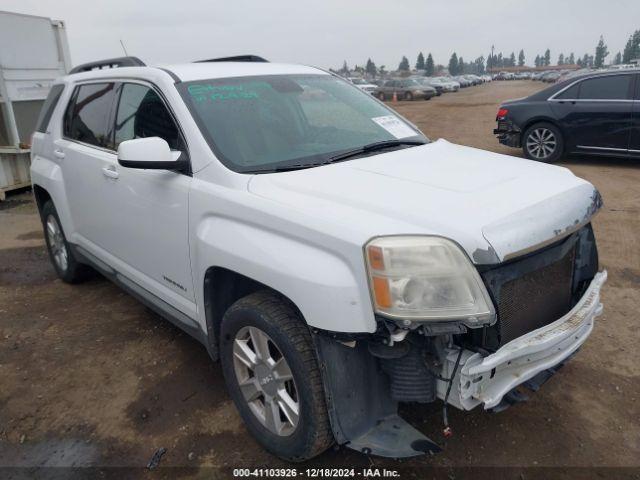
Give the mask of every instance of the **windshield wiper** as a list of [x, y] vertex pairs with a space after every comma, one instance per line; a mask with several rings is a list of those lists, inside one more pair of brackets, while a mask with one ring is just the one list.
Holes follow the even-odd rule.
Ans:
[[264, 173], [273, 173], [291, 171], [317, 167], [345, 160], [352, 157], [384, 149], [405, 146], [417, 146], [426, 144], [427, 142], [420, 140], [390, 140], [386, 141], [376, 142], [332, 156], [322, 162], [282, 165], [270, 168], [243, 171], [243, 173], [253, 174]]
[[250, 174], [269, 173], [273, 173], [290, 171], [311, 168], [321, 166], [327, 164], [327, 162], [317, 162], [315, 163], [295, 164], [287, 165], [283, 165], [275, 167], [262, 169], [248, 170], [241, 172], [244, 173]]
[[331, 163], [341, 161], [359, 155], [385, 149], [403, 146], [417, 146], [426, 144], [427, 142], [420, 140], [390, 140], [386, 141], [376, 142], [329, 157], [325, 163]]

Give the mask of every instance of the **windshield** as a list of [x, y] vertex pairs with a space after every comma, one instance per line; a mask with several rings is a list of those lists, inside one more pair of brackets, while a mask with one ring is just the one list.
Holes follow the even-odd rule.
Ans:
[[375, 143], [401, 139], [428, 142], [424, 136], [382, 104], [358, 88], [331, 75], [274, 75], [202, 80], [182, 83], [177, 86], [200, 129], [218, 158], [233, 171], [252, 173], [273, 170], [277, 167], [315, 165], [329, 160], [338, 154]]
[[365, 80], [356, 78], [354, 79], [352, 79], [352, 83], [358, 85], [363, 85], [368, 83]]

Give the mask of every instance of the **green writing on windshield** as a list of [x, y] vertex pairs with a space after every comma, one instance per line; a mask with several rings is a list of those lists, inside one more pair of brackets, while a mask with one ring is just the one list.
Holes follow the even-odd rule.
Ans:
[[201, 84], [193, 84], [188, 86], [188, 91], [193, 100], [197, 103], [233, 100], [237, 100], [256, 99], [260, 97], [256, 90], [262, 89], [266, 87], [270, 88], [268, 84], [261, 82], [254, 82], [244, 85], [223, 85]]

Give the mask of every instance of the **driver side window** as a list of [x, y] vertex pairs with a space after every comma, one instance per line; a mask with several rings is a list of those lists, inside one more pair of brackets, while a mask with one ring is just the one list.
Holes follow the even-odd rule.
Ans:
[[158, 137], [164, 139], [172, 150], [183, 150], [180, 133], [172, 117], [160, 96], [151, 88], [143, 85], [131, 83], [122, 83], [116, 118], [115, 133], [115, 145], [116, 149], [121, 142], [137, 138]]

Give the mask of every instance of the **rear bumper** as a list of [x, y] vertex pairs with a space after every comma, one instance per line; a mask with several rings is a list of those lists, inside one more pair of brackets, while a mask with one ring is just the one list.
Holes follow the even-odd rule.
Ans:
[[496, 135], [498, 139], [499, 143], [509, 147], [520, 148], [521, 146], [521, 132], [519, 128], [509, 121], [502, 120], [498, 122], [498, 127], [492, 131]]
[[[487, 356], [467, 350], [463, 351], [459, 370], [454, 381], [455, 390], [448, 400], [456, 407], [468, 410], [482, 403], [487, 410], [498, 405], [506, 394], [518, 386], [540, 373], [562, 363], [584, 343], [592, 331], [595, 318], [601, 314], [603, 308], [600, 299], [600, 291], [607, 278], [607, 274], [604, 270], [596, 275], [584, 295], [571, 311], [554, 322], [513, 340], [492, 354]], [[451, 374], [460, 350], [451, 350], [448, 355], [444, 375]], [[446, 387], [446, 382], [439, 380], [438, 395], [443, 398], [442, 393]]]

